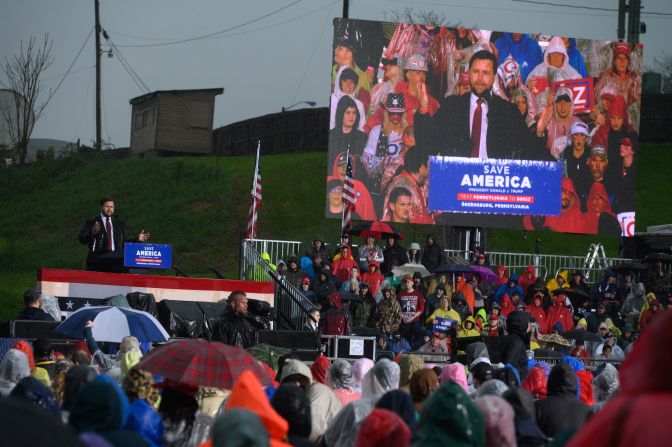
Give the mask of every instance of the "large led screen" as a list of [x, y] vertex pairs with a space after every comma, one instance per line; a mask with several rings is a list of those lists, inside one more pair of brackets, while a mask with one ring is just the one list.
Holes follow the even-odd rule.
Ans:
[[335, 19], [331, 76], [330, 121], [325, 216], [339, 218], [343, 215], [343, 185], [350, 156], [355, 199], [353, 219], [432, 224], [548, 230], [560, 232], [633, 236], [634, 231], [636, 180], [642, 69], [642, 48], [622, 42], [582, 39], [563, 36], [522, 34], [476, 29], [453, 28], [343, 19]]

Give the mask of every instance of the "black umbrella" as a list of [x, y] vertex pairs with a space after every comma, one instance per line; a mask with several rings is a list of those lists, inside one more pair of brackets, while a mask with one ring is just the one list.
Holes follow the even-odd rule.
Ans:
[[567, 296], [570, 300], [571, 304], [576, 307], [581, 306], [585, 301], [590, 298], [589, 294], [585, 291], [579, 288], [560, 288], [553, 291], [552, 290], [552, 294], [556, 296], [561, 295], [561, 294]]
[[644, 271], [648, 269], [644, 264], [637, 262], [625, 262], [623, 263], [617, 264], [611, 267], [611, 270], [621, 274], [626, 274], [631, 272], [640, 271]]
[[435, 269], [433, 273], [467, 273], [474, 272], [473, 268], [469, 265], [457, 264], [446, 264]]
[[643, 262], [648, 263], [662, 262], [663, 263], [672, 263], [672, 255], [665, 253], [654, 253], [648, 255], [644, 257]]
[[580, 340], [593, 342], [601, 342], [602, 340], [599, 335], [588, 331], [584, 329], [576, 329], [572, 330], [566, 331], [562, 333], [562, 336], [568, 339]]

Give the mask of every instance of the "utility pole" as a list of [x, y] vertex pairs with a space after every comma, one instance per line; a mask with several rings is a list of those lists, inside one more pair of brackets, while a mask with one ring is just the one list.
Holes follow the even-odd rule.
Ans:
[[95, 40], [96, 62], [96, 103], [95, 107], [96, 111], [96, 140], [95, 145], [98, 150], [102, 149], [101, 128], [101, 51], [100, 38], [101, 28], [99, 18], [99, 0], [94, 0], [95, 8]]
[[622, 41], [625, 37], [625, 17], [627, 10], [626, 0], [619, 0], [618, 20], [617, 33], [618, 39]]
[[343, 9], [342, 18], [346, 18], [345, 19], [349, 18], [349, 0], [343, 0]]
[[640, 20], [641, 0], [630, 0], [628, 7], [628, 41], [631, 45], [635, 45], [639, 43], [640, 25]]

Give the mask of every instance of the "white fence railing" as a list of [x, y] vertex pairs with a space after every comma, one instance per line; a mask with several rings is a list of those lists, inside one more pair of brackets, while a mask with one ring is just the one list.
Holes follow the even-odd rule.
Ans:
[[[520, 253], [506, 252], [487, 252], [489, 262], [492, 267], [502, 264], [512, 272], [522, 274], [525, 268], [530, 265], [535, 266], [538, 275], [545, 279], [553, 277], [561, 270], [581, 270], [589, 284], [601, 281], [604, 270], [617, 263], [631, 261], [630, 259], [605, 257], [603, 251], [597, 256], [573, 256], [549, 254]], [[286, 260], [292, 253], [300, 258], [309, 249], [311, 242], [268, 240], [257, 239], [244, 241], [252, 244], [258, 253], [269, 253], [272, 264], [281, 259]], [[254, 261], [250, 259], [245, 259], [241, 249], [240, 274], [240, 279], [254, 279], [250, 273], [254, 271]], [[469, 259], [470, 251], [445, 249], [446, 256]]]

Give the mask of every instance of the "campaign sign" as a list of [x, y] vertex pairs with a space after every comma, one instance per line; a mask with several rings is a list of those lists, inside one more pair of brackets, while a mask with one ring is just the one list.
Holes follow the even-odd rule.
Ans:
[[126, 243], [124, 247], [124, 267], [147, 267], [161, 269], [168, 269], [172, 267], [172, 245], [154, 244], [132, 243]]
[[451, 319], [445, 318], [436, 318], [437, 323], [433, 325], [432, 332], [437, 333], [442, 333], [446, 334], [456, 325], [456, 321]]
[[591, 112], [594, 103], [593, 90], [593, 78], [581, 78], [583, 79], [565, 80], [553, 83], [554, 92], [560, 87], [566, 87], [572, 92], [573, 104], [574, 108], [573, 110], [575, 114], [582, 113], [587, 113]]
[[561, 211], [561, 186], [563, 169], [561, 162], [469, 158], [457, 157], [431, 156], [429, 171], [429, 211], [533, 215], [558, 216]]

